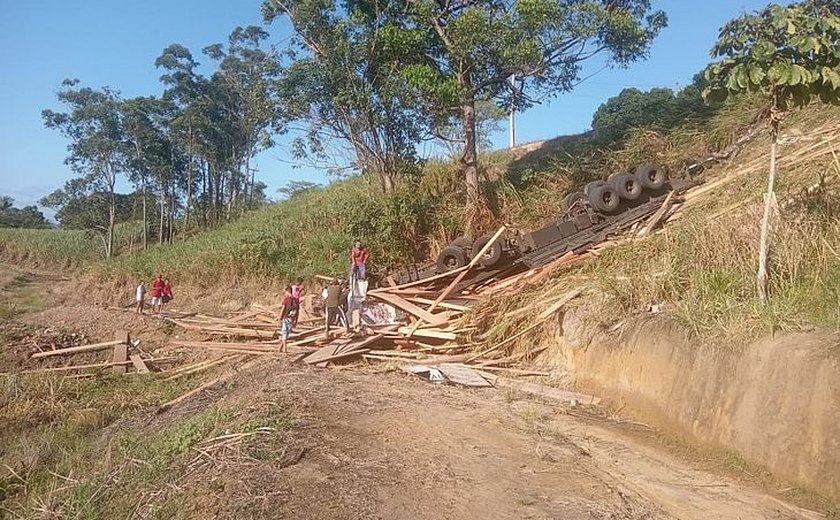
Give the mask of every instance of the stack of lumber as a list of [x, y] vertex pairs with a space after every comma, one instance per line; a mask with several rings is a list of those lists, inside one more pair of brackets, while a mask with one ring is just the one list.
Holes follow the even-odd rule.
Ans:
[[[349, 361], [385, 361], [397, 363], [413, 363], [434, 367], [445, 365], [445, 370], [461, 381], [478, 380], [462, 372], [470, 366], [485, 371], [503, 371], [513, 376], [544, 375], [536, 372], [515, 369], [509, 367], [539, 353], [535, 351], [517, 356], [505, 356], [502, 347], [534, 329], [582, 291], [570, 291], [531, 310], [536, 319], [535, 325], [477, 354], [473, 350], [477, 343], [485, 340], [471, 324], [471, 308], [478, 298], [521, 289], [524, 285], [540, 283], [556, 268], [570, 265], [597, 255], [597, 251], [580, 254], [569, 252], [546, 266], [515, 274], [501, 273], [495, 278], [471, 284], [463, 281], [484, 254], [505, 231], [503, 226], [481, 251], [477, 252], [467, 266], [421, 280], [399, 285], [390, 280], [391, 286], [367, 291], [367, 301], [389, 305], [397, 310], [398, 322], [378, 325], [362, 325], [354, 332], [326, 334], [322, 327], [311, 327], [301, 320], [287, 343], [287, 352], [308, 365], [324, 367]], [[216, 352], [229, 361], [236, 355], [280, 356], [279, 341], [275, 339], [279, 306], [254, 305], [251, 309], [226, 318], [197, 315], [170, 320], [186, 330], [207, 335], [203, 341], [173, 341], [174, 347]]]

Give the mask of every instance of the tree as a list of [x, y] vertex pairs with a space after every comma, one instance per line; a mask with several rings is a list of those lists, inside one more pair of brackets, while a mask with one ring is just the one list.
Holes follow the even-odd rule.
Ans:
[[392, 72], [383, 54], [385, 50], [380, 44], [381, 27], [375, 20], [384, 18], [376, 1], [349, 13], [332, 1], [312, 0], [266, 0], [263, 4], [263, 16], [268, 23], [283, 15], [288, 18], [296, 33], [288, 54], [292, 63], [283, 70], [277, 88], [285, 120], [304, 123], [302, 135], [294, 140], [292, 152], [296, 159], [323, 161], [342, 152], [331, 154], [330, 145], [335, 141], [344, 144], [350, 153], [349, 165], [329, 165], [332, 171], [353, 168], [378, 179], [383, 192], [392, 193], [403, 177], [417, 169], [416, 145], [429, 134], [424, 117], [417, 117], [420, 108], [408, 93], [405, 82]]
[[746, 93], [758, 93], [765, 97], [768, 105], [771, 142], [769, 176], [761, 228], [757, 277], [758, 296], [764, 302], [768, 295], [768, 278], [767, 265], [769, 246], [770, 220], [775, 195], [774, 190], [778, 136], [785, 113], [794, 108], [807, 106], [814, 98], [830, 104], [840, 104], [840, 5], [831, 0], [807, 0], [786, 7], [772, 4], [760, 11], [735, 18], [724, 25], [711, 52], [712, 57], [722, 59], [709, 65], [705, 73], [708, 84], [703, 96], [710, 101], [721, 101], [728, 96]]
[[621, 91], [619, 95], [609, 99], [598, 108], [593, 116], [592, 127], [597, 133], [599, 138], [609, 141], [622, 137], [632, 128], [648, 127], [660, 124], [667, 127], [671, 124], [673, 104], [676, 98], [672, 90], [667, 88], [654, 88], [647, 92], [643, 92], [635, 88], [626, 88]]
[[314, 182], [302, 180], [290, 180], [282, 187], [277, 189], [276, 191], [287, 198], [295, 197], [293, 196], [324, 187], [322, 185]]
[[[370, 21], [381, 27], [378, 43], [388, 51], [390, 65], [426, 102], [441, 122], [453, 117], [460, 121], [463, 131], [463, 148], [461, 162], [464, 172], [469, 204], [476, 205], [479, 201], [479, 187], [475, 106], [478, 99], [492, 99], [505, 108], [515, 107], [520, 110], [532, 106], [547, 96], [572, 89], [578, 82], [583, 62], [601, 54], [609, 64], [623, 66], [645, 57], [652, 41], [668, 21], [662, 11], [651, 11], [650, 0], [469, 0], [460, 2], [419, 0], [414, 2], [388, 2], [384, 17]], [[370, 11], [372, 3], [355, 0], [348, 4], [349, 12]]]
[[86, 87], [77, 87], [79, 81], [67, 79], [62, 84], [62, 88], [57, 94], [58, 99], [68, 107], [68, 112], [62, 113], [46, 109], [42, 114], [46, 127], [58, 130], [70, 141], [68, 148], [69, 154], [65, 161], [80, 176], [67, 182], [66, 190], [78, 193], [104, 192], [108, 200], [108, 216], [106, 221], [97, 223], [95, 227], [102, 235], [106, 258], [112, 258], [116, 217], [116, 200], [115, 189], [118, 176], [126, 170], [126, 150], [119, 108], [120, 100], [118, 93], [107, 87], [97, 90]]
[[18, 228], [41, 229], [46, 229], [50, 227], [49, 223], [35, 205], [21, 208], [14, 207], [14, 199], [7, 196], [0, 196], [0, 228]]

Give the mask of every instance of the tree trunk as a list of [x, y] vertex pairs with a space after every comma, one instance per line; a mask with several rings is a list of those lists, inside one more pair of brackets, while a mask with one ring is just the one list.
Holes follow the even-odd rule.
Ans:
[[158, 244], [161, 245], [163, 244], [164, 229], [164, 221], [166, 213], [165, 206], [165, 184], [161, 176], [159, 179], [160, 188], [159, 193], [159, 206], [160, 216], [159, 221], [158, 240]]
[[142, 235], [142, 244], [143, 250], [146, 250], [148, 246], [147, 234], [148, 232], [147, 209], [146, 181], [144, 177], [142, 187], [142, 218], [143, 222]]
[[189, 135], [188, 150], [189, 160], [187, 170], [187, 188], [185, 214], [185, 229], [189, 230], [190, 222], [190, 213], [192, 202], [192, 188], [193, 170], [195, 162], [193, 152], [192, 129], [190, 125], [189, 130]]
[[109, 191], [109, 221], [107, 234], [106, 255], [106, 259], [111, 259], [113, 255], [114, 238], [116, 205], [116, 201], [113, 184]]
[[381, 172], [380, 177], [382, 180], [383, 190], [386, 195], [394, 192], [396, 188], [396, 185], [393, 173], [386, 170]]
[[774, 123], [771, 133], [772, 137], [770, 160], [770, 168], [768, 178], [768, 188], [765, 197], [765, 203], [760, 235], [759, 254], [757, 276], [757, 286], [759, 298], [762, 302], [766, 302], [768, 295], [768, 272], [767, 267], [768, 261], [770, 222], [772, 214], [774, 195], [774, 187], [776, 171], [777, 144], [778, 142], [778, 124]]
[[468, 200], [468, 206], [474, 208], [478, 205], [480, 196], [477, 154], [476, 131], [476, 121], [474, 101], [470, 100], [462, 106], [462, 121], [464, 133], [464, 148], [461, 161], [464, 171]]

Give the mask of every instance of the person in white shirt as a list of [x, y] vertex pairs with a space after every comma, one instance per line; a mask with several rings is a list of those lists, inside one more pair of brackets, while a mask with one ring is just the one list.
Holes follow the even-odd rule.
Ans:
[[144, 309], [145, 297], [146, 289], [143, 281], [141, 281], [137, 287], [135, 292], [136, 306], [136, 312], [142, 314]]

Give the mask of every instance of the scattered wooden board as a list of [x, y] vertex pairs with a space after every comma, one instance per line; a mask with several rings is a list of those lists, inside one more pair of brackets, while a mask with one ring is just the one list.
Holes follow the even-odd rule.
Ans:
[[137, 371], [137, 372], [142, 374], [151, 372], [148, 367], [143, 360], [140, 355], [136, 354], [129, 355], [129, 359]]
[[368, 293], [376, 298], [391, 304], [433, 325], [441, 325], [448, 322], [447, 317], [442, 315], [436, 315], [397, 295], [385, 292], [375, 292], [372, 291]]
[[437, 366], [448, 380], [456, 384], [469, 387], [492, 387], [493, 385], [489, 382], [476, 371], [463, 365], [443, 363]]
[[123, 342], [119, 340], [112, 341], [75, 347], [70, 347], [51, 351], [36, 353], [31, 356], [31, 359], [38, 359], [46, 357], [62, 355], [66, 355], [107, 349]]

